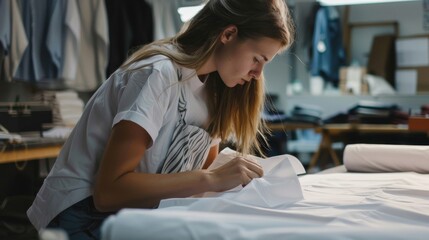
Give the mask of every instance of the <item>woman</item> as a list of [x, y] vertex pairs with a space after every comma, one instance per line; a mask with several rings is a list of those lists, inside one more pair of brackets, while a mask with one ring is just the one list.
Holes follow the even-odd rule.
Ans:
[[246, 185], [254, 178], [261, 177], [263, 173], [260, 166], [244, 157], [239, 157], [214, 170], [206, 170], [218, 153], [218, 142], [233, 136], [238, 150], [244, 155], [259, 150], [257, 135], [263, 130], [260, 118], [264, 95], [263, 67], [278, 53], [291, 45], [293, 32], [288, 10], [283, 0], [210, 0], [200, 12], [173, 38], [154, 42], [135, 52], [97, 91], [87, 104], [83, 114], [63, 148], [52, 170], [45, 181], [28, 213], [30, 220], [37, 229], [48, 227], [58, 227], [66, 230], [71, 239], [99, 239], [99, 228], [103, 220], [110, 214], [122, 208], [154, 208], [163, 199], [175, 197], [185, 197], [208, 191], [225, 191], [240, 184]]

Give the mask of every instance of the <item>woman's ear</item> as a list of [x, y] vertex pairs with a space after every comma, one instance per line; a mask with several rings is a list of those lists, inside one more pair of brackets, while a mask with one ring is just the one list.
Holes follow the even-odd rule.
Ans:
[[229, 25], [222, 31], [221, 38], [220, 37], [221, 41], [224, 44], [233, 40], [237, 37], [238, 31], [237, 27], [234, 25]]

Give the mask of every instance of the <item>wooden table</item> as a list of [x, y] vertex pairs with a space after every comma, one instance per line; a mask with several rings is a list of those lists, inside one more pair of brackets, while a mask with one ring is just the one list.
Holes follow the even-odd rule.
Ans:
[[[342, 134], [355, 132], [364, 133], [411, 133], [407, 126], [399, 125], [362, 124], [327, 124], [323, 126], [319, 126], [307, 123], [270, 123], [266, 125], [272, 131], [288, 131], [300, 129], [314, 129], [314, 131], [322, 134], [322, 139], [317, 150], [312, 157], [309, 166], [310, 169], [316, 165], [320, 156], [323, 151], [327, 151], [335, 165], [340, 165], [341, 163], [338, 157], [332, 147], [332, 139]], [[0, 164], [42, 159], [47, 158], [53, 158], [57, 157], [62, 147], [62, 144], [54, 144], [56, 145], [42, 146], [33, 146], [26, 149], [24, 148], [13, 150], [7, 150], [3, 152], [0, 152]]]
[[22, 148], [13, 150], [7, 150], [0, 153], [0, 164], [17, 162], [24, 161], [35, 160], [49, 158], [53, 158], [57, 157], [61, 149], [62, 144], [55, 144], [57, 145], [41, 146], [33, 146], [26, 149]]
[[369, 133], [382, 134], [407, 134], [413, 132], [409, 130], [407, 125], [376, 124], [327, 124], [315, 129], [315, 131], [321, 133], [322, 137], [321, 141], [317, 150], [312, 157], [308, 169], [313, 168], [317, 163], [322, 152], [326, 151], [329, 155], [336, 166], [340, 165], [341, 163], [337, 155], [332, 147], [332, 139], [341, 135], [353, 133], [353, 132], [365, 134]]
[[300, 129], [313, 129], [318, 127], [319, 126], [314, 124], [308, 123], [299, 123], [287, 122], [283, 122], [281, 123], [268, 123], [267, 126], [271, 131], [288, 131]]
[[322, 153], [327, 152], [333, 163], [337, 166], [341, 164], [340, 160], [332, 147], [332, 139], [338, 139], [344, 142], [343, 136], [355, 133], [364, 134], [408, 134], [422, 131], [417, 131], [409, 130], [407, 125], [379, 124], [359, 124], [355, 123], [345, 124], [326, 124], [322, 126], [318, 126], [313, 124], [301, 123], [270, 123], [266, 125], [272, 131], [289, 131], [301, 129], [312, 129], [322, 135], [322, 138], [316, 152], [313, 154], [309, 164], [308, 169], [315, 167]]

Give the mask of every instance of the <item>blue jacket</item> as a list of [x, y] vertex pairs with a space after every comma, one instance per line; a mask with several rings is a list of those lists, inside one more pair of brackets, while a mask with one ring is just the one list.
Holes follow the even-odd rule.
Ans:
[[345, 55], [342, 40], [341, 24], [338, 15], [338, 13], [334, 7], [321, 7], [317, 12], [314, 32], [313, 37], [313, 56], [311, 64], [311, 74], [314, 76], [321, 76], [326, 81], [333, 83], [334, 87], [338, 85], [339, 77], [339, 67], [345, 64]]

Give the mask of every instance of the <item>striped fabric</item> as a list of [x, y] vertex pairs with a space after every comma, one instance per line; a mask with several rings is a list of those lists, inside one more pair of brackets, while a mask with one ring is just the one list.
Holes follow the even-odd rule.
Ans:
[[[205, 130], [196, 126], [187, 125], [185, 120], [186, 112], [186, 100], [185, 95], [186, 93], [183, 86], [181, 86], [181, 93], [179, 99], [178, 110], [180, 115], [180, 119], [176, 126], [166, 157], [164, 164], [163, 163], [158, 171], [160, 173], [175, 173], [194, 170], [201, 168], [208, 154], [211, 142], [211, 137]], [[179, 80], [182, 75], [178, 72]]]

